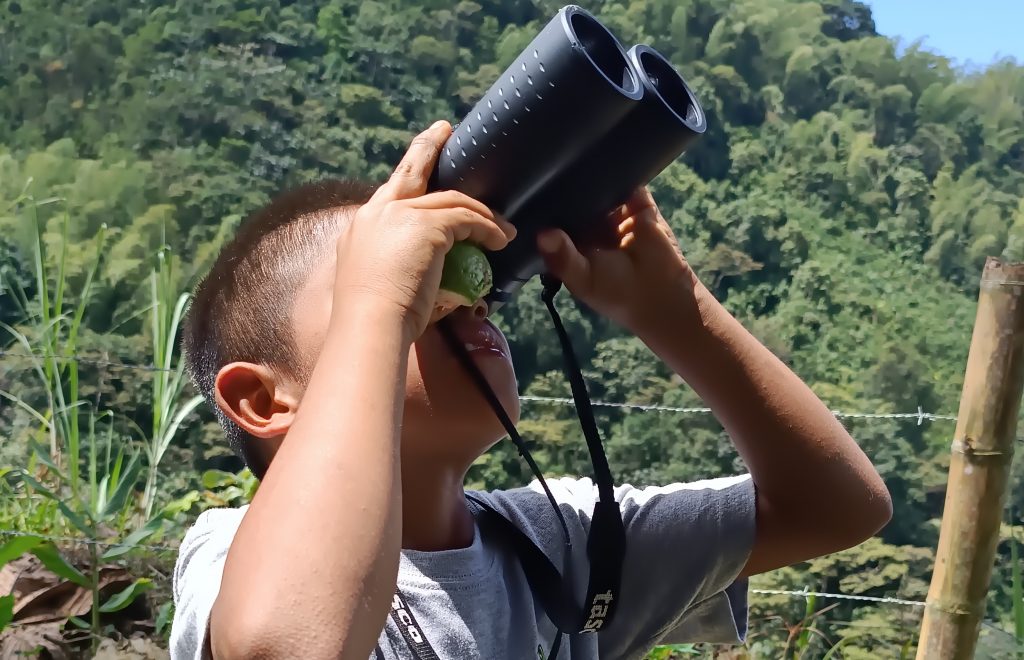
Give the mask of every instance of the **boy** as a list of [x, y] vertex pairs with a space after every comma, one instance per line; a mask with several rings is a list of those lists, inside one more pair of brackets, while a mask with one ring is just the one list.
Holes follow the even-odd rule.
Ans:
[[[184, 539], [174, 577], [176, 609], [172, 638], [173, 658], [418, 658], [421, 636], [440, 658], [547, 658], [557, 632], [533, 596], [514, 552], [478, 528], [463, 492], [463, 478], [471, 463], [505, 433], [431, 323], [444, 255], [455, 241], [468, 240], [496, 251], [514, 237], [515, 229], [477, 201], [454, 191], [425, 194], [430, 171], [452, 127], [440, 121], [416, 138], [389, 181], [373, 193], [337, 182], [309, 186], [279, 198], [245, 224], [198, 289], [186, 327], [185, 348], [191, 375], [217, 411], [233, 445], [263, 482], [248, 508], [206, 511]], [[602, 632], [561, 639], [560, 658], [640, 658], [658, 641], [742, 642], [746, 629], [746, 577], [855, 545], [881, 528], [892, 514], [888, 492], [870, 462], [825, 406], [709, 294], [689, 268], [650, 195], [642, 188], [609, 220], [619, 246], [581, 252], [561, 230], [546, 231], [537, 239], [548, 268], [579, 299], [636, 335], [702, 396], [728, 431], [751, 476], [639, 490], [624, 486], [617, 490], [628, 537], [618, 615]], [[507, 344], [480, 303], [451, 313], [453, 325], [509, 414], [518, 419], [517, 387]], [[558, 567], [563, 565], [561, 532], [546, 499], [534, 487], [478, 495], [524, 530]], [[589, 480], [562, 479], [550, 483], [573, 536], [575, 585], [587, 585], [586, 535], [596, 494]], [[397, 584], [403, 600], [389, 619]]]

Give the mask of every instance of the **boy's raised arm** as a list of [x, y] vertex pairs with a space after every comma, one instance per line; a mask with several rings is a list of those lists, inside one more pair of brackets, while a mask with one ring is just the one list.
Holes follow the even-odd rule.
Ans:
[[211, 615], [209, 636], [214, 658], [368, 657], [383, 625], [396, 580], [401, 534], [401, 493], [398, 433], [404, 389], [402, 385], [408, 347], [403, 340], [400, 317], [384, 309], [369, 304], [348, 306], [345, 319], [330, 330], [296, 418], [239, 527], [226, 560], [220, 590]]
[[871, 462], [819, 398], [787, 367], [741, 325], [696, 278], [682, 254], [670, 228], [647, 190], [642, 188], [608, 220], [618, 244], [580, 251], [563, 231], [541, 233], [538, 243], [549, 268], [578, 298], [638, 336], [702, 397], [728, 432], [750, 472], [756, 489], [757, 523], [754, 547], [743, 573], [749, 576], [856, 545], [880, 529], [891, 517], [891, 502], [887, 489]]
[[400, 436], [409, 348], [426, 327], [437, 293], [445, 253], [456, 240], [470, 240], [490, 249], [502, 249], [515, 230], [480, 203], [456, 192], [424, 194], [438, 151], [452, 129], [442, 121], [416, 138], [393, 176], [353, 218], [338, 240], [332, 315], [317, 363], [287, 433], [236, 534], [226, 559], [220, 590], [210, 617], [210, 645], [214, 658], [368, 658], [383, 627], [396, 584], [402, 531]]
[[887, 489], [872, 464], [836, 418], [808, 386], [744, 328], [702, 285], [696, 282], [691, 300], [699, 312], [695, 318], [681, 313], [688, 303], [668, 308], [660, 323], [651, 326], [642, 338], [666, 363], [689, 383], [713, 411], [727, 431], [748, 468], [756, 488], [757, 524], [753, 551], [741, 575], [753, 575], [854, 546], [878, 531], [891, 517], [891, 502]]

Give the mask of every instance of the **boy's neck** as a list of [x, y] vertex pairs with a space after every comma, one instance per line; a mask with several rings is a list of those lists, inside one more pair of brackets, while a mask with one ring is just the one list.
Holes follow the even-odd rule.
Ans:
[[463, 489], [464, 469], [424, 465], [417, 462], [414, 469], [408, 469], [403, 462], [402, 479], [403, 524], [402, 539], [402, 548], [423, 551], [436, 551], [468, 547], [473, 542], [475, 526], [474, 520], [466, 502]]

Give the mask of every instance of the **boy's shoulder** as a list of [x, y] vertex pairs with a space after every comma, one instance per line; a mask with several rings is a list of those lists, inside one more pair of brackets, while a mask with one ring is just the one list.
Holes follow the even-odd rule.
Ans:
[[[739, 542], [752, 541], [755, 505], [755, 491], [749, 473], [732, 476], [654, 486], [637, 487], [629, 484], [615, 486], [614, 495], [619, 505], [627, 535], [636, 541], [646, 540], [655, 543], [675, 537], [715, 537], [723, 525], [740, 532], [733, 537]], [[544, 549], [561, 548], [561, 525], [539, 481], [534, 480], [529, 485], [505, 490], [468, 491], [468, 495], [481, 500], [517, 526]], [[548, 487], [576, 541], [585, 541], [594, 509], [599, 498], [598, 487], [591, 478], [562, 477], [547, 480]]]
[[250, 505], [246, 504], [238, 507], [219, 507], [207, 509], [200, 514], [192, 525], [187, 531], [182, 542], [182, 548], [191, 542], [207, 539], [211, 536], [226, 535], [233, 536]]
[[[626, 521], [641, 509], [649, 509], [656, 501], [662, 505], [657, 507], [682, 522], [703, 518], [709, 509], [735, 508], [747, 511], [752, 509], [753, 486], [748, 474], [660, 486], [635, 487], [626, 483], [615, 488], [615, 498], [619, 503]], [[530, 534], [547, 540], [548, 532], [558, 524], [557, 518], [539, 481], [535, 480], [528, 485], [507, 489], [467, 490], [467, 494], [486, 503]], [[184, 536], [179, 550], [178, 567], [188, 563], [199, 552], [211, 555], [203, 559], [210, 560], [226, 553], [240, 524], [248, 509], [248, 504], [233, 508], [212, 508], [202, 512]], [[590, 477], [564, 477], [547, 479], [547, 485], [564, 516], [584, 531], [588, 526], [598, 495], [597, 486]]]
[[[753, 489], [749, 473], [692, 481], [640, 487], [627, 483], [616, 486], [614, 490], [615, 498], [625, 511], [646, 505], [653, 500], [670, 496], [694, 504], [700, 504], [703, 500], [727, 498], [734, 493], [739, 500]], [[555, 500], [562, 508], [570, 507], [586, 517], [591, 514], [598, 499], [598, 487], [590, 477], [579, 478], [566, 476], [545, 480]], [[485, 491], [470, 490], [466, 492], [489, 502], [524, 509], [530, 512], [536, 509], [545, 510], [550, 509], [550, 504], [539, 481], [535, 480], [528, 485], [514, 488]]]
[[214, 566], [225, 557], [248, 508], [248, 504], [239, 507], [231, 508], [221, 507], [208, 509], [202, 512], [183, 537], [179, 549], [172, 580], [175, 597], [180, 593], [181, 582], [184, 578], [185, 569], [190, 565], [203, 564]]
[[[626, 483], [615, 487], [615, 499], [622, 505], [624, 516], [632, 509], [649, 504], [652, 500], [674, 495], [691, 505], [699, 506], [709, 500], [733, 493], [737, 503], [745, 508], [749, 503], [742, 501], [752, 488], [749, 474], [654, 486], [638, 487]], [[479, 490], [471, 489], [466, 493], [484, 501], [503, 513], [511, 514], [516, 518], [530, 519], [539, 515], [544, 518], [553, 514], [549, 501], [539, 481], [535, 480], [527, 485], [506, 489]], [[231, 508], [211, 508], [201, 513], [187, 532], [182, 543], [182, 550], [199, 543], [227, 539], [229, 543], [248, 510], [248, 505]], [[563, 511], [589, 518], [599, 497], [597, 487], [591, 478], [565, 476], [546, 480], [553, 497]]]

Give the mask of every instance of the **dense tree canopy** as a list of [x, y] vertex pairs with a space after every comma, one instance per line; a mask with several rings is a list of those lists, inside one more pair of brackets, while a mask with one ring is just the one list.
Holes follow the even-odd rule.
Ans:
[[[597, 0], [587, 6], [625, 41], [650, 43], [669, 57], [692, 85], [708, 115], [709, 132], [652, 184], [657, 199], [697, 272], [726, 306], [838, 411], [956, 413], [981, 267], [987, 255], [1024, 260], [1024, 68], [1009, 60], [975, 73], [962, 72], [943, 56], [878, 35], [867, 5], [854, 0]], [[399, 158], [413, 132], [440, 117], [457, 121], [560, 5], [546, 0], [324, 0], [182, 0], [153, 4], [114, 0], [0, 0], [0, 322], [22, 322], [14, 291], [36, 292], [32, 263], [35, 218], [56, 255], [67, 242], [68, 292], [79, 291], [96, 257], [96, 235], [103, 231], [100, 267], [83, 324], [79, 355], [142, 365], [153, 360], [143, 310], [157, 253], [166, 245], [177, 290], [191, 288], [241, 218], [283, 187], [325, 175], [380, 180]], [[894, 496], [895, 518], [879, 537], [853, 551], [765, 576], [761, 584], [922, 598], [930, 574], [952, 425], [942, 421], [848, 418], [847, 425], [881, 470]], [[743, 470], [720, 427], [710, 415], [603, 408], [598, 409], [612, 464], [620, 480], [642, 483], [695, 479]], [[596, 400], [697, 408], [702, 403], [635, 339], [565, 299], [561, 303]], [[499, 314], [512, 345], [524, 395], [566, 396], [556, 344], [534, 284]], [[587, 455], [571, 407], [529, 400], [521, 427], [548, 473], [588, 473]], [[818, 623], [832, 643], [849, 635], [843, 621], [875, 627], [843, 646], [844, 658], [879, 657], [913, 639], [916, 622], [845, 602]], [[202, 411], [180, 431], [170, 450], [178, 460], [161, 487], [166, 496], [193, 487], [202, 468], [235, 468], [209, 411]], [[145, 391], [151, 372], [81, 364], [82, 396], [140, 425], [149, 415]], [[787, 634], [770, 616], [799, 622], [804, 602], [769, 596], [755, 601], [753, 650], [776, 658]], [[500, 487], [525, 482], [529, 474], [514, 451], [503, 444], [479, 461], [470, 474], [473, 484]], [[0, 433], [13, 439], [0, 448], [5, 464], [24, 462], [32, 422], [0, 400]], [[989, 619], [1009, 621], [1008, 547], [1002, 544], [989, 606]], [[0, 388], [34, 396], [16, 356], [0, 361]], [[1024, 461], [1018, 460], [1007, 523], [1023, 523]]]

